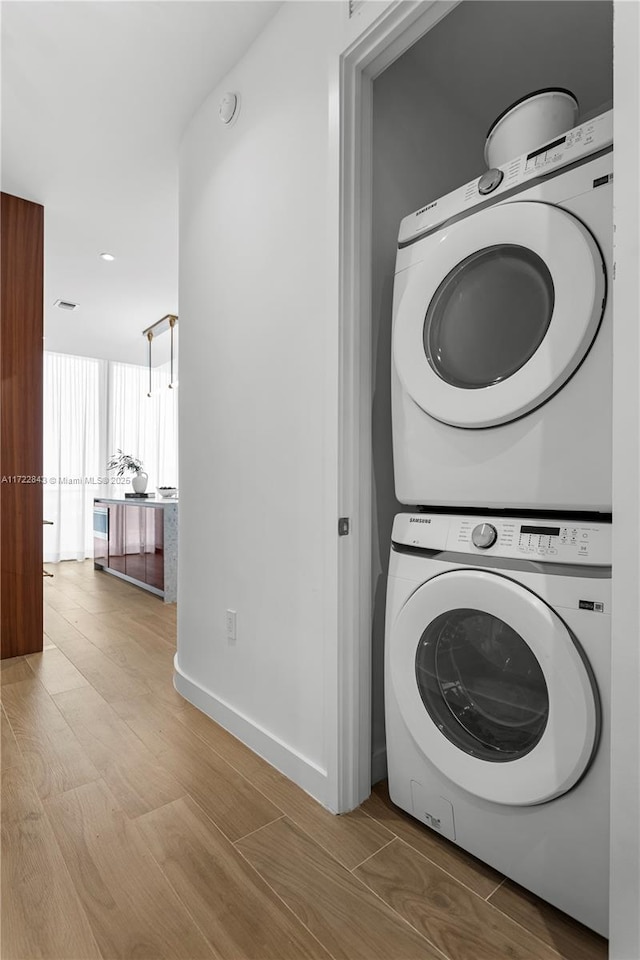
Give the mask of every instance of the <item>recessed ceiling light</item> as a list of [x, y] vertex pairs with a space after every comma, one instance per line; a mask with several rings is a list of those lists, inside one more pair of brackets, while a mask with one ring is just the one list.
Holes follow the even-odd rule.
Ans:
[[104, 252], [99, 255], [103, 260], [107, 261], [111, 261], [115, 260], [115, 257], [108, 253]]

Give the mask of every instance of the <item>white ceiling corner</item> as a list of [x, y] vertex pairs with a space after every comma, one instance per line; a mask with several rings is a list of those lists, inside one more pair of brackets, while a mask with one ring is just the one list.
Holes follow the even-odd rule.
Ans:
[[[51, 350], [144, 364], [147, 346], [142, 330], [167, 313], [179, 311], [177, 284], [178, 149], [183, 132], [192, 114], [239, 59], [282, 4], [268, 0], [120, 0], [6, 0], [1, 4], [2, 190], [45, 205], [45, 347]], [[79, 310], [69, 313], [52, 306], [57, 298], [78, 302]], [[98, 259], [105, 250], [117, 257], [112, 263]]]

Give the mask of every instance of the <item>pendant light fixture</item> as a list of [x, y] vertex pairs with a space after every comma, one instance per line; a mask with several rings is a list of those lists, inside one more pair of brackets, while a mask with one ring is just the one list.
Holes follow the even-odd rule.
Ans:
[[147, 337], [148, 343], [149, 387], [148, 397], [152, 397], [152, 342], [155, 337], [169, 329], [170, 333], [170, 381], [168, 385], [169, 389], [174, 389], [174, 328], [178, 321], [178, 315], [168, 314], [143, 331], [143, 335]]

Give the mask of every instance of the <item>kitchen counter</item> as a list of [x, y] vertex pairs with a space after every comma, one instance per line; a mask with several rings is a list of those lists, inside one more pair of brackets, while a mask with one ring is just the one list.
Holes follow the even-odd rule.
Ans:
[[163, 598], [165, 602], [177, 602], [177, 590], [178, 498], [128, 498], [123, 495], [118, 497], [102, 497], [94, 499], [94, 567], [133, 583]]
[[94, 498], [94, 502], [113, 504], [118, 504], [150, 506], [163, 506], [178, 505], [178, 497], [166, 498], [157, 497], [153, 498], [129, 498], [124, 496], [109, 498], [104, 497]]

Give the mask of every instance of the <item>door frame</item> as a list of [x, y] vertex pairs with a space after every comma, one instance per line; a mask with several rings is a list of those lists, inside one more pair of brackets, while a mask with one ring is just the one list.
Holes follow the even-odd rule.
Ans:
[[350, 535], [343, 537], [338, 556], [338, 812], [354, 809], [369, 796], [371, 785], [371, 636], [373, 597], [371, 564], [373, 467], [371, 446], [372, 348], [371, 305], [372, 252], [371, 247], [372, 193], [373, 80], [418, 39], [459, 4], [460, 0], [394, 0], [340, 57], [340, 297], [339, 370], [339, 500], [341, 516], [350, 517]]
[[[340, 316], [339, 407], [339, 499], [341, 516], [351, 517], [351, 535], [342, 538], [338, 558], [338, 810], [352, 810], [369, 795], [371, 783], [371, 636], [373, 600], [371, 558], [373, 469], [371, 448], [372, 348], [371, 309], [372, 129], [373, 81], [381, 72], [458, 5], [461, 0], [393, 0], [340, 58]], [[640, 285], [638, 277], [640, 198], [636, 173], [640, 166], [639, 122], [640, 110], [640, 5], [638, 0], [614, 0], [614, 140], [623, 147], [614, 156], [615, 261], [614, 274], [614, 364], [613, 543], [612, 766], [611, 915], [610, 960], [625, 960], [640, 955], [640, 915], [635, 907], [640, 899], [640, 700], [640, 645], [624, 640], [640, 636], [640, 605], [637, 599], [637, 584], [640, 580], [640, 394], [640, 338], [636, 322], [640, 311]]]

